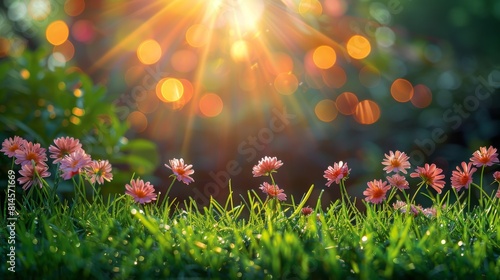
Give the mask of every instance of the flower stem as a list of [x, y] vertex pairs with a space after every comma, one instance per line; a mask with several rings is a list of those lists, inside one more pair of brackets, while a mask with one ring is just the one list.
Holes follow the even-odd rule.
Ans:
[[173, 185], [176, 179], [176, 176], [175, 175], [171, 175], [172, 178], [173, 176], [173, 179], [168, 189], [167, 190], [166, 194], [166, 198], [168, 198], [168, 196]]
[[479, 199], [479, 203], [482, 208], [483, 204], [483, 177], [485, 166], [486, 165], [483, 165], [481, 170], [480, 183], [479, 188], [480, 192]]
[[416, 196], [419, 192], [422, 186], [424, 185], [425, 181], [420, 182], [417, 186], [418, 186], [418, 187], [413, 196], [411, 200], [411, 203], [414, 203], [415, 201]]

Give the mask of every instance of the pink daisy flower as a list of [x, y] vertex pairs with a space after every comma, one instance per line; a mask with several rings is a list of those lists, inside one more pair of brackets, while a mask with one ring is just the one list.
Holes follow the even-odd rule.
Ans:
[[109, 182], [113, 179], [113, 174], [111, 173], [112, 167], [108, 160], [93, 160], [86, 168], [86, 173], [88, 177], [90, 182], [94, 185], [96, 181], [99, 184], [103, 184], [105, 180]]
[[[408, 209], [407, 205], [405, 202], [398, 200], [394, 203], [393, 202], [393, 207], [395, 210], [399, 210], [401, 213], [406, 214]], [[421, 207], [410, 204], [410, 211], [413, 216], [417, 216], [421, 211]]]
[[490, 166], [494, 164], [499, 162], [498, 156], [497, 149], [490, 146], [487, 150], [486, 147], [480, 147], [480, 149], [475, 151], [470, 159], [475, 166], [478, 167], [482, 167], [483, 165]]
[[303, 207], [301, 210], [301, 214], [305, 216], [310, 216], [308, 215], [312, 214], [313, 210], [311, 207], [307, 206], [308, 207]]
[[[39, 165], [26, 164], [22, 166], [20, 171], [19, 169], [19, 173], [23, 177], [18, 178], [18, 182], [24, 186], [21, 187], [25, 190], [29, 189], [33, 185], [37, 185], [41, 188], [44, 186], [40, 178], [45, 178], [51, 175], [48, 171], [48, 166], [43, 164]], [[35, 174], [38, 173], [39, 177]]]
[[362, 194], [366, 196], [365, 200], [372, 203], [377, 204], [378, 204], [385, 200], [387, 191], [390, 189], [390, 185], [387, 185], [387, 181], [378, 180], [374, 180], [370, 182], [367, 182], [368, 188]]
[[398, 149], [396, 152], [390, 151], [388, 156], [386, 153], [385, 156], [386, 157], [382, 162], [382, 164], [387, 166], [382, 169], [388, 173], [392, 172], [396, 172], [396, 173], [400, 171], [405, 174], [407, 174], [407, 170], [405, 170], [410, 168], [409, 158], [404, 152], [400, 152]]
[[90, 156], [82, 149], [78, 149], [78, 150], [66, 156], [61, 160], [60, 165], [60, 170], [63, 172], [62, 177], [65, 181], [71, 179], [74, 175], [79, 174], [81, 169], [88, 167], [92, 161]]
[[266, 182], [265, 182], [261, 185], [260, 189], [266, 194], [270, 197], [272, 198], [276, 197], [277, 199], [281, 201], [285, 201], [287, 199], [287, 195], [284, 192], [284, 190], [279, 188], [278, 185], [272, 185]]
[[389, 185], [393, 186], [399, 189], [399, 190], [408, 189], [409, 189], [409, 184], [407, 181], [405, 177], [398, 174], [395, 174], [389, 177], [389, 176], [386, 177], [389, 183]]
[[337, 162], [339, 163], [334, 163], [334, 166], [328, 166], [327, 170], [324, 171], [324, 175], [323, 177], [327, 179], [327, 183], [325, 185], [329, 187], [334, 181], [336, 184], [340, 184], [340, 180], [343, 179], [347, 179], [348, 176], [350, 171], [347, 164], [341, 161]]
[[16, 153], [15, 152], [28, 142], [24, 139], [18, 136], [14, 136], [14, 138], [9, 138], [4, 140], [2, 144], [2, 148], [0, 151], [10, 158], [14, 157]]
[[494, 172], [493, 176], [494, 180], [500, 184], [500, 171], [495, 171], [497, 172]]
[[436, 190], [436, 192], [440, 194], [442, 192], [442, 188], [444, 188], [445, 182], [444, 180], [445, 176], [441, 174], [443, 170], [439, 168], [438, 169], [434, 163], [430, 165], [426, 163], [423, 167], [417, 167], [417, 169], [415, 169], [415, 172], [410, 174], [410, 176], [414, 178], [419, 177], [421, 178], [426, 185], [429, 185]]
[[155, 192], [154, 186], [149, 183], [151, 182], [145, 182], [141, 179], [132, 180], [130, 182], [130, 184], [126, 184], [126, 194], [132, 196], [135, 202], [142, 204], [148, 203], [154, 200], [156, 200], [157, 196]]
[[173, 160], [169, 160], [170, 166], [166, 164], [164, 165], [168, 168], [171, 169], [173, 173], [177, 178], [178, 181], [181, 181], [187, 185], [189, 185], [189, 183], [194, 182], [194, 179], [188, 175], [192, 175], [195, 171], [191, 169], [193, 165], [187, 165], [185, 164], [183, 159], [176, 159], [174, 158]]
[[458, 192], [464, 186], [467, 190], [472, 182], [472, 177], [473, 173], [478, 169], [472, 167], [472, 163], [470, 161], [467, 165], [464, 161], [461, 163], [462, 169], [461, 171], [457, 165], [456, 169], [458, 169], [452, 172], [451, 183], [452, 187], [456, 189]]
[[74, 139], [73, 137], [60, 137], [54, 140], [54, 142], [55, 146], [50, 144], [49, 148], [50, 158], [54, 159], [53, 163], [55, 164], [60, 162], [65, 156], [70, 154], [82, 148], [82, 146], [78, 139]]
[[436, 217], [437, 213], [437, 209], [433, 207], [429, 208], [426, 208], [422, 209], [422, 211], [423, 215], [424, 215], [429, 218]]
[[31, 142], [25, 141], [23, 145], [21, 145], [19, 149], [15, 150], [15, 159], [16, 157], [15, 163], [21, 165], [21, 166], [27, 164], [32, 165], [32, 161], [34, 161], [36, 165], [46, 165], [47, 158], [46, 154], [46, 150], [38, 143], [34, 144]]
[[257, 165], [256, 164], [253, 168], [252, 174], [253, 172], [253, 177], [268, 176], [273, 172], [277, 172], [275, 171], [280, 168], [283, 164], [282, 162], [275, 157], [270, 157], [266, 156], [260, 160]]

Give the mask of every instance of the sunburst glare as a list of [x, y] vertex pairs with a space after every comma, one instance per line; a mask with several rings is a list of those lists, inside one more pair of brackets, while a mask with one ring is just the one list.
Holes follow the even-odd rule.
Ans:
[[[357, 28], [355, 24], [366, 24], [365, 30], [380, 27], [349, 15], [349, 7], [345, 0], [256, 0], [252, 1], [234, 0], [163, 0], [147, 1], [136, 1], [91, 2], [75, 1], [64, 6], [66, 14], [74, 18], [73, 24], [66, 25], [63, 21], [55, 21], [46, 29], [46, 38], [54, 47], [54, 57], [65, 63], [73, 58], [75, 49], [70, 39], [86, 46], [89, 60], [93, 62], [86, 70], [95, 76], [104, 71], [123, 76], [125, 88], [121, 89], [131, 93], [118, 100], [130, 108], [134, 115], [128, 118], [138, 130], [153, 137], [167, 137], [156, 132], [156, 126], [173, 118], [178, 119], [174, 125], [184, 128], [184, 149], [189, 145], [191, 130], [198, 120], [211, 120], [227, 130], [249, 119], [258, 127], [264, 125], [271, 109], [287, 107], [311, 122], [334, 122], [341, 118], [349, 118], [364, 126], [378, 122], [382, 112], [375, 92], [384, 91], [397, 102], [408, 102], [417, 108], [427, 107], [433, 95], [425, 85], [416, 86], [414, 95], [407, 86], [411, 81], [385, 74], [389, 66], [382, 69], [375, 64], [380, 46], [385, 47], [376, 36]], [[106, 44], [95, 46], [97, 40]]]

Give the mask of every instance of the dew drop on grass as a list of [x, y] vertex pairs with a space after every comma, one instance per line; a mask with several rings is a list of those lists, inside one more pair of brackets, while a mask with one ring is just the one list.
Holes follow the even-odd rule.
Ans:
[[81, 244], [80, 243], [76, 243], [75, 245], [77, 248], [80, 247]]
[[137, 214], [137, 210], [136, 209], [132, 209], [131, 212], [132, 215], [136, 215]]
[[444, 240], [441, 240], [441, 244], [444, 244], [442, 245], [446, 244], [446, 240], [442, 239]]
[[52, 253], [56, 253], [58, 250], [58, 248], [53, 246], [49, 246], [51, 247], [49, 248]]
[[459, 245], [460, 247], [464, 245], [465, 244], [461, 241], [459, 241], [458, 243], [458, 247]]
[[143, 256], [139, 256], [139, 260], [140, 262], [144, 261], [145, 257]]
[[124, 240], [122, 241], [123, 245], [128, 245], [128, 240]]
[[35, 237], [32, 241], [33, 244], [36, 245], [38, 244], [38, 241]]
[[113, 267], [113, 272], [117, 272], [116, 273], [120, 271], [120, 268], [118, 267]]
[[108, 241], [112, 242], [113, 241], [113, 237], [109, 236], [111, 237], [106, 238], [108, 239]]
[[364, 242], [366, 242], [368, 239], [368, 237], [366, 236], [364, 236], [360, 239]]

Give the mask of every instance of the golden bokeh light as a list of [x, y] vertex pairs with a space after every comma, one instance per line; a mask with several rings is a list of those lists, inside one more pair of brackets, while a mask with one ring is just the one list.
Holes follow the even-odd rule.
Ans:
[[208, 28], [204, 25], [200, 24], [194, 24], [187, 30], [186, 35], [186, 40], [190, 46], [198, 48], [204, 46], [209, 42], [210, 36], [210, 32]]
[[22, 69], [20, 72], [20, 76], [25, 80], [29, 79], [30, 75], [30, 72], [26, 69]]
[[180, 99], [172, 103], [173, 107], [174, 110], [178, 110], [181, 109], [190, 101], [194, 94], [194, 88], [192, 84], [189, 80], [185, 79], [179, 79], [183, 86], [183, 93]]
[[73, 95], [78, 98], [82, 97], [83, 95], [83, 91], [80, 89], [78, 88], [73, 91]]
[[137, 56], [141, 62], [142, 63], [148, 65], [150, 65], [156, 63], [160, 59], [162, 55], [162, 51], [161, 47], [157, 41], [152, 39], [150, 39], [142, 42], [137, 49]]
[[[75, 125], [79, 125], [81, 123], [81, 119], [76, 116], [71, 116], [69, 119], [71, 123]], [[36, 115], [38, 111], [38, 113], [38, 115], [40, 111], [37, 110], [36, 112], [35, 110], [35, 115]]]
[[85, 110], [77, 107], [74, 107], [72, 110], [72, 114], [76, 116], [81, 117], [85, 115]]
[[422, 84], [416, 84], [414, 88], [414, 93], [411, 99], [411, 102], [415, 107], [420, 108], [425, 108], [431, 104], [432, 100], [432, 93], [430, 89], [426, 86]]
[[127, 120], [131, 127], [133, 129], [137, 132], [141, 132], [145, 131], [148, 125], [148, 120], [146, 116], [142, 112], [138, 111], [134, 111], [128, 115]]
[[63, 44], [68, 38], [69, 34], [69, 29], [67, 25], [64, 21], [60, 20], [58, 20], [49, 24], [47, 28], [46, 29], [46, 38], [48, 42], [55, 46]]
[[249, 48], [247, 42], [244, 40], [237, 40], [232, 44], [230, 52], [231, 58], [235, 61], [244, 61], [248, 59], [249, 55]]
[[348, 41], [346, 47], [347, 51], [349, 55], [350, 56], [355, 59], [361, 59], [365, 58], [369, 55], [371, 51], [371, 47], [370, 43], [366, 37], [359, 35], [353, 35]]
[[364, 100], [359, 102], [356, 108], [354, 116], [355, 119], [358, 123], [367, 125], [375, 123], [380, 117], [380, 109], [379, 105], [375, 102], [371, 100]]
[[281, 94], [286, 95], [290, 95], [294, 93], [297, 90], [298, 86], [298, 80], [296, 76], [294, 74], [290, 73], [281, 73], [275, 77], [274, 86], [277, 91]]
[[156, 94], [159, 99], [164, 102], [168, 103], [177, 101], [181, 98], [184, 93], [184, 87], [181, 81], [175, 78], [164, 78], [157, 83], [156, 90]]
[[358, 98], [354, 93], [350, 92], [342, 92], [336, 99], [336, 104], [338, 111], [342, 114], [347, 115], [351, 115], [355, 113], [356, 112], [356, 108], [359, 102]]
[[313, 61], [316, 66], [321, 69], [326, 69], [330, 68], [335, 64], [336, 60], [336, 54], [333, 48], [329, 46], [323, 45], [316, 48], [313, 53]]
[[203, 116], [208, 117], [213, 117], [217, 116], [222, 112], [223, 106], [223, 102], [222, 100], [217, 94], [213, 93], [206, 93], [206, 94], [202, 96], [199, 102], [199, 109]]
[[323, 8], [321, 4], [318, 0], [300, 0], [298, 7], [298, 12], [303, 16], [311, 15], [314, 16], [319, 16], [323, 13]]
[[394, 81], [391, 86], [390, 91], [392, 96], [396, 101], [401, 102], [406, 102], [411, 100], [413, 96], [414, 92], [414, 89], [412, 85], [408, 80], [401, 78], [399, 78]]
[[336, 105], [334, 101], [329, 99], [325, 99], [318, 102], [315, 107], [315, 113], [318, 119], [324, 122], [330, 122], [334, 120], [337, 117], [338, 113]]

